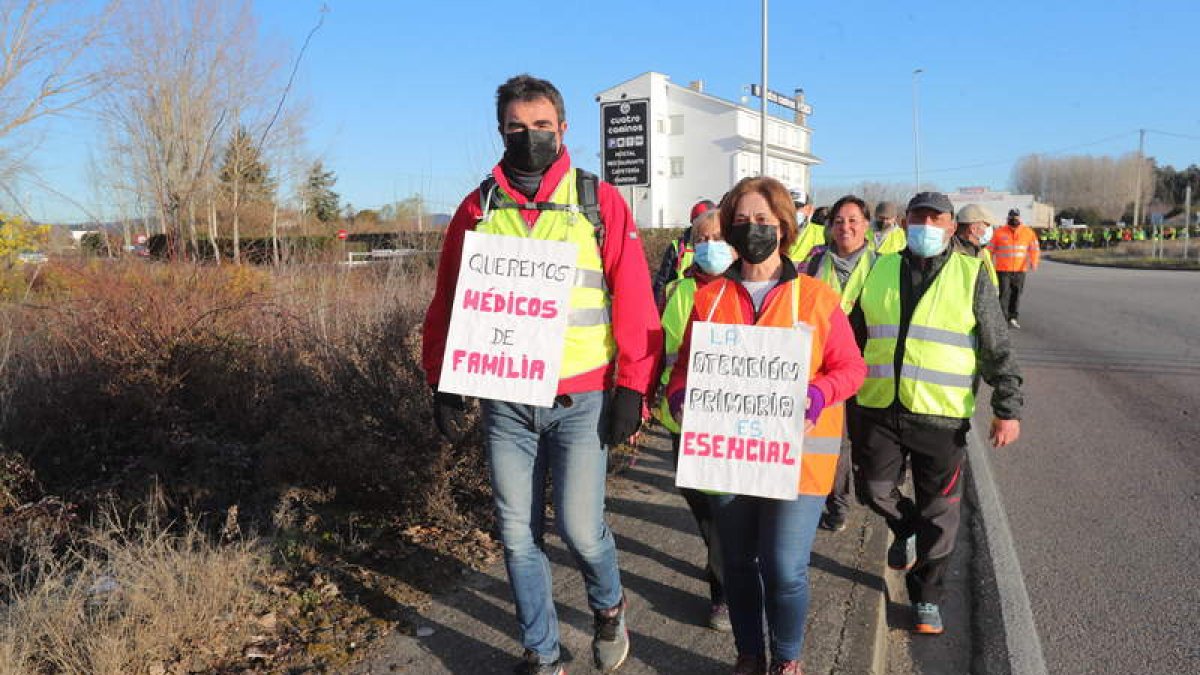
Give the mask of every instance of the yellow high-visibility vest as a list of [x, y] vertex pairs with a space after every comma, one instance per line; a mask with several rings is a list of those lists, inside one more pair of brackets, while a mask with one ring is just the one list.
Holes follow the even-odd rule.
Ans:
[[870, 408], [888, 408], [898, 396], [903, 406], [914, 413], [969, 419], [974, 411], [974, 379], [977, 373], [977, 332], [973, 304], [976, 280], [983, 265], [980, 259], [952, 252], [936, 278], [917, 303], [906, 336], [900, 373], [895, 373], [895, 355], [901, 320], [900, 287], [901, 255], [893, 254], [880, 257], [869, 276], [859, 300], [867, 326], [868, 339], [863, 353], [869, 372], [856, 398], [858, 405]]
[[563, 177], [545, 206], [552, 207], [541, 210], [533, 228], [529, 228], [519, 209], [529, 200], [508, 195], [498, 184], [492, 183], [492, 195], [481, 195], [482, 217], [475, 230], [485, 233], [574, 243], [577, 249], [576, 276], [570, 295], [568, 325], [559, 377], [564, 379], [603, 367], [614, 359], [616, 351], [611, 322], [611, 302], [605, 279], [601, 254], [594, 227], [580, 210], [575, 171], [573, 167]]

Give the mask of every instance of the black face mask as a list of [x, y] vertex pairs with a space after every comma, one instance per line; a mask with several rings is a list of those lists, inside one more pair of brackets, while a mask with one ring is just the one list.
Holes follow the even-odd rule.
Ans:
[[729, 242], [737, 252], [739, 257], [752, 264], [760, 264], [772, 255], [778, 247], [778, 232], [775, 225], [749, 223], [734, 225], [730, 230]]
[[505, 146], [504, 161], [517, 170], [528, 173], [541, 173], [551, 165], [558, 155], [558, 146], [555, 132], [549, 131], [527, 129], [505, 134]]

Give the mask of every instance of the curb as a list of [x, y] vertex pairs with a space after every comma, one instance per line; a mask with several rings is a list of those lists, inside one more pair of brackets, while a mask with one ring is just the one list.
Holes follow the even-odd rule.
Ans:
[[1124, 265], [1112, 263], [1091, 262], [1065, 259], [1051, 256], [1046, 256], [1046, 260], [1057, 263], [1071, 265], [1098, 268], [1117, 269], [1143, 271], [1191, 272], [1200, 272], [1200, 267], [1195, 268], [1179, 267], [1159, 267], [1135, 265]]

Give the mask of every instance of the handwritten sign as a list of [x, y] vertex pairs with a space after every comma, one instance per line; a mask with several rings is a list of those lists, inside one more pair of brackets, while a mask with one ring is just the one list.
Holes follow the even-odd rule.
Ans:
[[439, 390], [470, 396], [540, 406], [552, 406], [556, 393], [569, 311], [570, 292], [575, 280], [577, 247], [570, 243], [469, 232], [465, 233], [460, 268], [439, 385]]
[[794, 328], [723, 324], [698, 321], [693, 324], [676, 484], [683, 487], [788, 500], [797, 498], [812, 336], [811, 327], [801, 324]]

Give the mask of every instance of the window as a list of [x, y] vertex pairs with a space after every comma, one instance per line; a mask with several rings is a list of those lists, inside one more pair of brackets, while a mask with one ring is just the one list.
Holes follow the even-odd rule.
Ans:
[[684, 132], [684, 115], [670, 115], [670, 135], [682, 135]]
[[666, 120], [662, 118], [658, 118], [655, 122], [656, 122], [656, 133], [666, 133]]
[[682, 177], [684, 172], [684, 158], [677, 156], [670, 158], [670, 174], [672, 178]]

